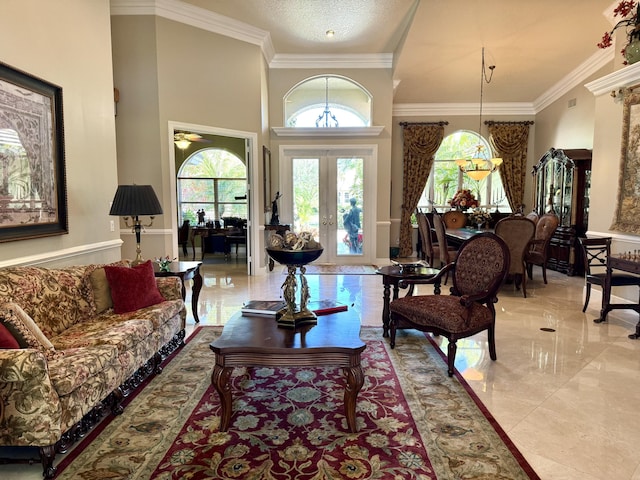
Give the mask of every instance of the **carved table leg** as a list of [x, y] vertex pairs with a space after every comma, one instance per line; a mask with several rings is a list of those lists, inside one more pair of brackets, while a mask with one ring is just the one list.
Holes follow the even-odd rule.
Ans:
[[227, 431], [229, 426], [232, 410], [232, 402], [231, 387], [229, 380], [233, 369], [230, 367], [224, 367], [216, 363], [214, 367], [211, 379], [212, 383], [219, 395], [221, 404], [221, 414], [220, 431]]
[[388, 283], [384, 283], [383, 304], [382, 320], [383, 324], [383, 337], [389, 337], [389, 318], [390, 290], [390, 286]]
[[346, 378], [346, 382], [344, 398], [345, 410], [345, 414], [349, 430], [353, 433], [357, 432], [356, 419], [356, 404], [357, 396], [364, 382], [364, 375], [358, 360], [358, 365], [353, 367], [345, 367], [344, 371]]
[[198, 267], [195, 272], [193, 277], [192, 300], [192, 310], [195, 322], [199, 324], [198, 309], [198, 301], [200, 292], [202, 288], [203, 283], [203, 279], [200, 273], [200, 268]]

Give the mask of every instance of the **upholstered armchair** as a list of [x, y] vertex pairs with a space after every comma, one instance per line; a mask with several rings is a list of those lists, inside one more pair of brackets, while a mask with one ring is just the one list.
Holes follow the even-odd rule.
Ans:
[[[495, 234], [487, 232], [477, 235], [466, 241], [461, 247], [455, 262], [447, 264], [432, 280], [406, 280], [407, 285], [434, 283], [434, 295], [417, 295], [399, 298], [390, 303], [390, 347], [395, 347], [398, 328], [409, 328], [444, 336], [449, 340], [448, 349], [448, 375], [453, 376], [457, 346], [457, 340], [487, 330], [490, 358], [496, 361], [495, 332], [495, 320], [496, 314], [494, 304], [498, 301], [497, 293], [509, 270], [509, 249], [503, 240]], [[452, 273], [453, 283], [450, 295], [439, 295], [441, 278]]]
[[504, 240], [509, 249], [510, 255], [510, 266], [508, 276], [512, 278], [514, 286], [517, 290], [522, 283], [522, 292], [525, 299], [526, 297], [526, 290], [527, 276], [525, 260], [525, 254], [534, 235], [536, 227], [533, 221], [528, 218], [521, 215], [513, 215], [502, 219], [495, 225], [495, 233]]
[[530, 243], [529, 249], [525, 255], [525, 262], [527, 266], [527, 273], [530, 280], [532, 279], [532, 273], [533, 265], [541, 266], [542, 270], [544, 283], [547, 284], [546, 269], [546, 265], [549, 254], [549, 246], [551, 238], [555, 232], [559, 224], [559, 218], [553, 213], [546, 213], [540, 217], [537, 223], [534, 239]]

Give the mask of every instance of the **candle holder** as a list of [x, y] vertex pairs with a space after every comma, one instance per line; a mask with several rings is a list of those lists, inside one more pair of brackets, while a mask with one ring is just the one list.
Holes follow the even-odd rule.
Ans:
[[[279, 263], [287, 266], [287, 277], [282, 285], [283, 297], [287, 306], [285, 312], [277, 318], [278, 325], [287, 328], [296, 328], [302, 325], [313, 325], [317, 324], [317, 317], [307, 306], [310, 296], [307, 281], [304, 275], [306, 271], [306, 265], [316, 260], [323, 252], [322, 248], [317, 249], [299, 250], [290, 250], [275, 248], [267, 248], [266, 250], [269, 256]], [[299, 268], [299, 273], [298, 278], [300, 282], [300, 299], [299, 308], [296, 302], [298, 283], [296, 279], [296, 273]]]

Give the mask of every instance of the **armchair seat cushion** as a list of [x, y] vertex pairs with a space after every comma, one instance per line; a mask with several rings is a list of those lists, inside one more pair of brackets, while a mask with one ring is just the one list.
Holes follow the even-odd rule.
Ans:
[[390, 303], [390, 313], [400, 315], [413, 324], [423, 327], [432, 327], [446, 331], [452, 334], [459, 334], [486, 328], [493, 323], [493, 317], [491, 311], [485, 306], [474, 302], [469, 310], [460, 303], [460, 297], [441, 295], [419, 295], [411, 297], [402, 297]]

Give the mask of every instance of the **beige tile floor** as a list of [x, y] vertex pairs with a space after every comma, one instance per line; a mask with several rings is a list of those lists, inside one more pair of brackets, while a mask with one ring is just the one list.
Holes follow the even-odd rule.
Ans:
[[[592, 322], [598, 315], [600, 295], [594, 291], [587, 313], [582, 313], [583, 279], [549, 272], [549, 285], [542, 284], [540, 270], [536, 269], [525, 300], [510, 284], [502, 288], [497, 306], [497, 362], [492, 362], [488, 356], [485, 333], [459, 343], [456, 365], [480, 398], [541, 477], [546, 480], [640, 480], [640, 420], [634, 410], [640, 406], [640, 342], [626, 338], [634, 329], [638, 316], [632, 311], [620, 310], [610, 313], [608, 323], [597, 325]], [[202, 325], [221, 325], [248, 299], [278, 298], [284, 276], [279, 265], [267, 276], [246, 277], [243, 259], [203, 266], [204, 284], [200, 298], [199, 313]], [[376, 275], [308, 275], [312, 298], [318, 299], [331, 298], [348, 304], [350, 309], [359, 313], [363, 325], [381, 326], [382, 290], [380, 277]], [[39, 465], [0, 465], [0, 479], [41, 479]], [[187, 320], [190, 333], [195, 326], [190, 313]], [[429, 293], [430, 287], [422, 286], [418, 293]], [[554, 332], [545, 332], [540, 328], [552, 328]], [[396, 348], [403, 348], [400, 337]]]

